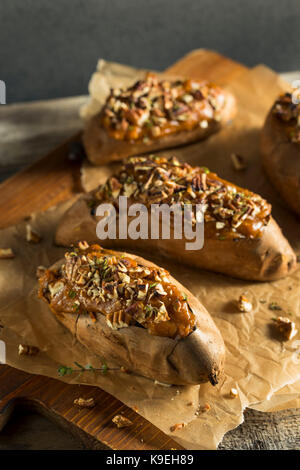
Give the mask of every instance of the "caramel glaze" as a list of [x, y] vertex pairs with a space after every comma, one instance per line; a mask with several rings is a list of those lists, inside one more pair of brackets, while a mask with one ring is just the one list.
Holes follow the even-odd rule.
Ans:
[[54, 313], [90, 314], [95, 321], [97, 312], [107, 317], [108, 322], [115, 318], [112, 327], [117, 328], [132, 325], [139, 325], [147, 329], [150, 334], [173, 338], [186, 336], [192, 332], [195, 326], [195, 316], [188, 303], [188, 296], [172, 283], [168, 272], [162, 268], [150, 267], [140, 264], [128, 255], [123, 256], [118, 253], [103, 249], [98, 245], [92, 245], [84, 250], [76, 249], [72, 252], [66, 253], [66, 263], [56, 270], [48, 269], [39, 280], [40, 287], [39, 292], [40, 297], [47, 300]]

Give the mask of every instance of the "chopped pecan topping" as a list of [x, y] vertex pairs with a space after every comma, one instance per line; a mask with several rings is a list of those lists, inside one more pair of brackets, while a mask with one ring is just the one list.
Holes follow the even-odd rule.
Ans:
[[[126, 196], [133, 202], [138, 202], [148, 206], [155, 203], [166, 204], [178, 204], [182, 207], [186, 204], [190, 204], [193, 209], [193, 217], [192, 222], [196, 224], [195, 210], [195, 204], [202, 204], [206, 224], [212, 234], [220, 239], [228, 237], [239, 238], [249, 237], [255, 238], [260, 236], [264, 226], [268, 224], [271, 213], [271, 206], [258, 195], [229, 183], [221, 179], [215, 174], [203, 167], [193, 167], [186, 163], [181, 163], [174, 157], [167, 159], [163, 157], [151, 155], [140, 157], [132, 157], [127, 160], [118, 174], [109, 179], [92, 194], [91, 205], [95, 206], [100, 202], [111, 202], [118, 210], [118, 196]], [[112, 190], [117, 184], [118, 188], [118, 195], [114, 197]]]
[[275, 103], [273, 107], [273, 112], [285, 125], [286, 132], [290, 141], [296, 143], [300, 143], [300, 103], [294, 103], [292, 97], [292, 93], [285, 93], [280, 96]]
[[172, 387], [172, 384], [168, 384], [155, 380], [154, 383], [155, 385], [162, 386], [168, 388]]
[[133, 422], [129, 419], [119, 414], [112, 418], [112, 421], [115, 425], [116, 423], [117, 428], [120, 428], [129, 427], [133, 425]]
[[44, 274], [47, 268], [44, 266], [41, 265], [37, 267], [36, 272], [36, 277], [39, 278]]
[[34, 346], [19, 344], [18, 350], [18, 354], [20, 355], [24, 355], [33, 356], [37, 355], [40, 349]]
[[273, 319], [279, 331], [282, 335], [284, 339], [288, 341], [289, 340], [293, 338], [298, 332], [295, 323], [288, 318], [279, 316], [279, 317]]
[[83, 251], [89, 248], [89, 244], [85, 241], [80, 241], [78, 244], [78, 248]]
[[87, 313], [93, 316], [93, 321], [97, 321], [97, 312], [105, 316], [107, 325], [114, 330], [138, 324], [148, 329], [149, 333], [171, 337], [185, 337], [193, 330], [195, 323], [195, 317], [188, 303], [188, 296], [184, 296], [171, 281], [168, 272], [160, 268], [150, 268], [138, 263], [128, 255], [120, 256], [108, 250], [103, 250], [97, 245], [85, 246], [83, 251], [77, 248], [65, 255], [66, 262], [56, 271], [47, 270], [40, 279], [40, 295], [48, 300], [54, 310], [72, 313], [83, 314]]
[[148, 73], [144, 80], [140, 80], [125, 90], [113, 88], [102, 110], [100, 119], [102, 124], [114, 139], [131, 141], [155, 139], [163, 135], [175, 133], [184, 130], [191, 130], [197, 127], [206, 128], [211, 120], [220, 121], [220, 113], [225, 104], [225, 98], [221, 88], [208, 82], [192, 80], [160, 81], [154, 74]]
[[109, 327], [113, 329], [117, 329], [127, 327], [130, 325], [131, 321], [131, 316], [120, 309], [119, 311], [110, 313], [106, 316], [106, 321]]

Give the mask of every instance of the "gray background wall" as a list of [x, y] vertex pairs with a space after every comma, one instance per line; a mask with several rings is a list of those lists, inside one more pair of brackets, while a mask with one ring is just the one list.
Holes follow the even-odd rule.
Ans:
[[116, 0], [0, 0], [0, 78], [7, 83], [7, 102], [23, 101], [83, 94], [87, 93], [87, 83], [99, 57], [143, 67], [163, 69], [192, 49], [201, 47], [214, 49], [250, 66], [263, 62], [278, 71], [300, 69], [300, 42], [299, 38], [300, 0]]

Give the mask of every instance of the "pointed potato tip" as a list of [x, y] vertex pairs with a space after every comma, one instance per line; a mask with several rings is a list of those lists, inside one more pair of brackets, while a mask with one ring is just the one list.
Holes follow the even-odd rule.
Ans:
[[168, 360], [176, 370], [183, 382], [187, 384], [199, 384], [209, 381], [212, 385], [216, 385], [223, 369], [225, 354], [225, 348], [223, 340], [216, 326], [215, 329], [204, 333], [198, 328], [188, 336], [182, 339], [178, 342], [170, 355], [169, 354]]

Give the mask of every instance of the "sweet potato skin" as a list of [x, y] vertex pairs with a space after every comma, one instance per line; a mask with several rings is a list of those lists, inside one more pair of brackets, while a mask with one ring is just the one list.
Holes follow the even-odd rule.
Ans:
[[260, 148], [262, 159], [264, 169], [274, 187], [278, 190], [289, 207], [300, 217], [300, 144], [291, 142], [286, 134], [284, 125], [274, 114], [271, 109], [268, 115], [261, 133]]
[[[96, 314], [96, 322], [87, 314], [59, 313], [53, 312], [58, 320], [75, 336], [77, 340], [93, 353], [106, 360], [108, 364], [112, 360], [129, 371], [167, 384], [188, 385], [209, 382], [216, 384], [223, 369], [225, 356], [225, 346], [221, 335], [211, 317], [203, 305], [183, 286], [170, 276], [172, 283], [187, 295], [190, 306], [196, 316], [196, 328], [188, 337], [176, 339], [151, 335], [145, 328], [134, 326], [113, 330], [106, 324], [105, 317], [100, 313]], [[138, 256], [126, 254], [126, 256], [134, 258], [137, 262], [146, 266], [154, 267], [154, 264]], [[62, 260], [50, 268], [56, 269], [64, 261]]]
[[212, 134], [218, 132], [222, 126], [232, 120], [236, 113], [236, 106], [235, 99], [231, 93], [224, 91], [226, 99], [226, 103], [222, 112], [220, 121], [210, 121], [207, 128], [198, 127], [197, 129], [190, 131], [184, 131], [152, 140], [147, 143], [141, 142], [131, 143], [113, 139], [101, 125], [99, 115], [94, 116], [87, 124], [83, 134], [83, 142], [87, 156], [90, 162], [96, 165], [103, 165], [114, 161], [118, 161], [133, 155], [138, 155], [146, 153], [158, 151], [163, 149], [181, 146], [207, 138]]
[[[173, 258], [180, 262], [195, 268], [205, 269], [218, 272], [246, 280], [270, 281], [282, 278], [295, 270], [296, 266], [296, 256], [275, 221], [272, 217], [264, 230], [261, 238], [251, 239], [241, 239], [237, 241], [212, 239], [204, 236], [204, 246], [200, 251], [185, 250], [185, 240], [162, 240], [143, 239], [133, 240], [129, 238], [122, 240], [101, 240], [102, 246], [112, 248], [121, 247], [130, 251], [140, 250], [147, 253], [155, 252], [169, 258]], [[76, 202], [64, 215], [57, 229], [55, 240], [58, 245], [68, 246], [85, 238], [90, 244], [97, 240], [96, 231], [97, 221], [91, 214], [88, 204], [89, 196], [85, 195]]]

